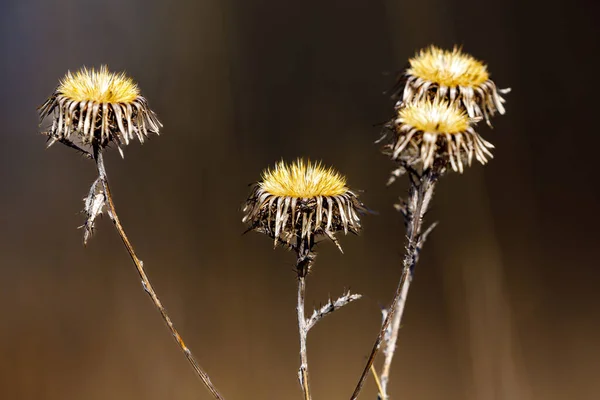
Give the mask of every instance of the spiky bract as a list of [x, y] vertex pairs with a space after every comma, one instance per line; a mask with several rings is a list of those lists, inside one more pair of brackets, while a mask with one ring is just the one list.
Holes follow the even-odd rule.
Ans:
[[456, 47], [452, 51], [440, 49], [434, 45], [422, 50], [409, 60], [410, 65], [403, 77], [400, 91], [402, 91], [401, 103], [410, 103], [432, 97], [460, 101], [471, 118], [484, 117], [489, 125], [490, 119], [497, 112], [504, 115], [505, 111], [503, 104], [505, 100], [498, 93], [508, 93], [510, 89], [497, 90], [495, 83], [489, 77], [486, 65]]
[[465, 160], [470, 166], [473, 156], [484, 165], [489, 157], [493, 157], [489, 150], [495, 146], [484, 140], [471, 126], [472, 121], [464, 110], [460, 109], [456, 102], [451, 102], [434, 98], [411, 103], [397, 109], [398, 117], [390, 124], [394, 134], [394, 139], [392, 143], [384, 147], [384, 151], [391, 156], [393, 160], [405, 159], [407, 154], [417, 162], [422, 162], [422, 168], [426, 169], [433, 165], [434, 161], [439, 159], [445, 164], [449, 163], [454, 170], [462, 173], [464, 168], [463, 164]]
[[103, 148], [114, 141], [120, 149], [122, 143], [128, 144], [136, 136], [141, 143], [150, 133], [158, 134], [162, 125], [149, 107], [147, 100], [141, 96], [137, 85], [123, 73], [111, 73], [105, 65], [98, 70], [84, 68], [74, 73], [68, 72], [49, 99], [39, 108], [41, 120], [52, 114], [53, 120], [51, 130], [47, 133], [51, 141], [62, 141], [73, 142], [72, 135], [76, 135], [83, 144], [89, 145], [93, 144]]
[[355, 193], [347, 187], [345, 178], [333, 169], [324, 167], [319, 163], [306, 162], [299, 158], [296, 162], [289, 164], [281, 161], [272, 169], [268, 169], [263, 172], [261, 181], [255, 184], [243, 210], [245, 214], [242, 221], [249, 224], [251, 229], [265, 234], [274, 239], [275, 243], [295, 247], [300, 239], [310, 241], [317, 235], [326, 235], [341, 249], [334, 235], [338, 231], [357, 233], [361, 229], [359, 213], [366, 210]]

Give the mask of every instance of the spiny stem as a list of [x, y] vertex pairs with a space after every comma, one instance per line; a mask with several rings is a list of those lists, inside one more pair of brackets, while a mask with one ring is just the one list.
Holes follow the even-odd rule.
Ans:
[[386, 317], [382, 325], [364, 369], [350, 400], [357, 399], [375, 359], [385, 335], [397, 312], [402, 313], [404, 307], [399, 311], [399, 306], [400, 300], [404, 306], [406, 294], [412, 278], [412, 273], [417, 262], [421, 240], [421, 235], [422, 219], [427, 209], [433, 193], [434, 186], [441, 171], [437, 170], [432, 167], [427, 170], [421, 175], [411, 171], [411, 179], [410, 196], [408, 204], [408, 212], [404, 214], [407, 219], [407, 236], [408, 242], [406, 248], [406, 253], [403, 262], [403, 271], [393, 299]]
[[298, 276], [298, 299], [297, 308], [300, 343], [300, 357], [301, 363], [299, 372], [299, 376], [305, 400], [310, 400], [311, 398], [309, 383], [308, 372], [307, 347], [306, 342], [307, 338], [306, 321], [304, 314], [305, 288], [305, 276]]
[[[428, 236], [438, 223], [436, 222], [432, 224], [422, 234], [422, 220], [427, 210], [432, 197], [435, 184], [438, 178], [438, 174], [435, 170], [423, 177], [411, 171], [411, 177], [419, 177], [418, 183], [411, 190], [412, 196], [408, 205], [409, 209], [403, 214], [408, 232], [412, 234], [413, 230], [417, 230], [417, 237], [416, 246], [414, 252], [414, 256], [408, 254], [404, 261], [404, 268], [409, 268], [409, 274], [401, 289], [400, 296], [392, 323], [390, 332], [384, 352], [385, 357], [381, 375], [381, 382], [383, 391], [384, 399], [388, 398], [387, 391], [392, 361], [396, 350], [396, 345], [410, 285], [412, 281], [414, 268], [417, 263], [424, 243]], [[420, 192], [422, 197], [422, 203], [413, 195]], [[421, 218], [417, 221], [414, 217], [416, 211], [420, 212]], [[411, 210], [416, 204], [418, 210]], [[418, 181], [412, 180], [413, 184]]]
[[306, 277], [309, 271], [315, 256], [311, 249], [314, 243], [314, 238], [303, 238], [299, 234], [295, 249], [297, 253], [297, 260], [296, 265], [298, 284], [297, 309], [300, 347], [300, 361], [299, 378], [305, 400], [311, 400], [311, 395], [310, 390], [306, 341], [308, 332], [307, 321], [305, 314], [305, 303]]
[[406, 279], [401, 291], [401, 295], [397, 307], [391, 326], [391, 330], [389, 338], [387, 339], [386, 348], [384, 351], [385, 358], [380, 379], [382, 388], [382, 394], [384, 399], [388, 398], [387, 389], [387, 385], [389, 381], [389, 377], [391, 368], [391, 364], [394, 356], [399, 331], [403, 314], [406, 298], [410, 284], [412, 279]]
[[195, 372], [215, 399], [220, 400], [224, 399], [213, 384], [208, 375], [200, 366], [186, 345], [176, 329], [161, 302], [155, 292], [144, 270], [143, 263], [137, 256], [121, 224], [114, 205], [104, 165], [101, 151], [95, 147], [94, 154], [100, 179], [103, 185], [107, 201], [109, 215], [113, 222], [132, 260], [135, 265], [142, 282], [143, 287], [150, 297], [163, 318], [176, 341], [193, 368]]

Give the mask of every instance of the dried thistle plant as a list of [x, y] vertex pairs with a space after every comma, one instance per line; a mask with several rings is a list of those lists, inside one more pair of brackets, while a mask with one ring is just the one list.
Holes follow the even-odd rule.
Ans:
[[453, 170], [462, 173], [464, 169], [464, 164], [471, 165], [473, 156], [484, 165], [493, 156], [489, 149], [494, 149], [493, 145], [482, 138], [474, 129], [474, 125], [479, 119], [469, 118], [465, 110], [460, 108], [457, 102], [437, 98], [431, 99], [425, 99], [415, 102], [408, 103], [396, 110], [398, 117], [386, 125], [383, 139], [391, 133], [392, 141], [384, 146], [382, 151], [398, 163], [398, 168], [392, 172], [388, 185], [393, 183], [395, 179], [406, 171], [405, 167], [420, 165], [423, 170], [431, 167], [436, 159], [441, 159], [442, 164], [447, 160]]
[[465, 109], [470, 118], [485, 117], [487, 123], [491, 126], [490, 119], [497, 112], [504, 115], [505, 111], [503, 104], [505, 100], [499, 95], [508, 93], [510, 89], [498, 89], [491, 79], [486, 66], [482, 62], [463, 52], [459, 47], [455, 47], [452, 51], [440, 49], [434, 45], [419, 51], [414, 57], [409, 59], [409, 67], [397, 84], [397, 91], [394, 97], [399, 98], [399, 103], [408, 103], [434, 97], [440, 99], [446, 99], [459, 102], [461, 107]]
[[248, 231], [252, 230], [265, 234], [274, 240], [275, 245], [281, 245], [296, 252], [296, 269], [298, 281], [297, 312], [300, 343], [300, 357], [299, 380], [305, 400], [311, 399], [306, 342], [309, 330], [323, 317], [351, 302], [360, 298], [360, 295], [347, 292], [334, 301], [330, 299], [326, 305], [314, 311], [310, 318], [305, 318], [305, 304], [306, 276], [310, 271], [316, 256], [313, 248], [319, 235], [327, 237], [342, 251], [340, 244], [335, 237], [335, 233], [340, 231], [357, 234], [361, 228], [359, 215], [367, 210], [354, 192], [347, 187], [345, 178], [331, 168], [325, 168], [319, 163], [306, 162], [299, 158], [295, 163], [287, 164], [282, 161], [273, 168], [264, 171], [261, 180], [255, 184], [245, 204], [243, 222], [249, 225]]
[[68, 72], [50, 97], [39, 109], [41, 124], [46, 117], [51, 116], [52, 125], [49, 131], [43, 132], [48, 138], [49, 146], [58, 142], [76, 150], [95, 160], [98, 174], [84, 201], [84, 213], [86, 217], [84, 227], [84, 243], [86, 245], [94, 230], [96, 218], [106, 209], [118, 232], [139, 274], [144, 289], [149, 295], [193, 369], [213, 396], [217, 399], [223, 399], [205, 371], [200, 366], [182, 339], [156, 294], [145, 272], [143, 263], [137, 256], [122, 226], [114, 205], [103, 159], [103, 152], [111, 143], [115, 143], [123, 157], [122, 145], [136, 138], [141, 142], [151, 133], [158, 134], [162, 125], [133, 81], [123, 73], [117, 74], [109, 72], [107, 67], [103, 66], [98, 70], [84, 68], [74, 73]]
[[68, 72], [50, 97], [39, 109], [41, 120], [52, 114], [52, 127], [47, 134], [49, 138], [49, 146], [58, 141], [71, 146], [80, 144], [89, 147], [98, 147], [101, 151], [111, 143], [115, 143], [123, 157], [122, 144], [127, 144], [136, 137], [141, 142], [151, 133], [159, 134], [159, 130], [162, 126], [155, 114], [150, 108], [145, 98], [140, 95], [139, 89], [132, 79], [121, 73], [117, 74], [109, 72], [105, 65], [98, 70], [84, 68], [74, 73]]
[[[484, 116], [489, 125], [489, 118], [497, 111], [501, 114], [505, 113], [501, 98], [484, 65], [455, 47], [453, 51], [447, 51], [431, 46], [410, 60], [410, 66], [400, 81], [397, 93], [403, 93], [402, 99], [397, 102], [395, 108], [396, 117], [385, 126], [382, 141], [391, 135], [392, 139], [382, 147], [382, 152], [393, 160], [396, 165], [388, 184], [406, 173], [409, 178], [409, 195], [407, 200], [401, 199], [394, 207], [402, 214], [407, 233], [407, 241], [401, 277], [390, 307], [383, 311], [383, 323], [367, 362], [351, 398], [357, 399], [369, 371], [373, 372], [379, 389], [379, 400], [388, 400], [387, 390], [391, 365], [396, 347], [396, 343], [407, 296], [414, 270], [425, 241], [436, 223], [423, 230], [423, 219], [429, 207], [437, 181], [450, 169], [462, 173], [465, 165], [470, 166], [473, 156], [483, 165], [493, 156], [490, 151], [494, 146], [475, 132], [473, 125]], [[372, 364], [383, 342], [386, 346], [384, 352], [385, 357], [381, 373], [379, 377]], [[500, 93], [507, 93], [510, 89], [504, 89]]]

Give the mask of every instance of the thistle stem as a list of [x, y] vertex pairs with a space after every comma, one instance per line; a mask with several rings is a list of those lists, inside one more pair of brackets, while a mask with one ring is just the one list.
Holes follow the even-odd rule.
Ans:
[[296, 267], [298, 283], [297, 310], [300, 348], [300, 366], [298, 374], [304, 397], [304, 400], [312, 400], [310, 391], [308, 365], [307, 352], [307, 336], [309, 329], [305, 315], [305, 303], [306, 277], [309, 271], [315, 256], [311, 249], [314, 242], [314, 238], [303, 238], [299, 235], [296, 247], [297, 257]]
[[154, 290], [150, 281], [144, 270], [143, 263], [137, 256], [122, 226], [116, 211], [110, 189], [101, 151], [95, 145], [94, 154], [100, 179], [102, 183], [107, 201], [108, 213], [128, 252], [134, 264], [141, 279], [142, 285], [144, 289], [150, 297], [172, 334], [187, 359], [200, 379], [215, 399], [220, 400], [224, 399], [213, 384], [208, 375], [199, 364], [188, 348], [179, 334]]
[[405, 304], [410, 284], [412, 280], [412, 275], [407, 279], [406, 279], [401, 290], [401, 294], [393, 320], [391, 324], [391, 329], [384, 353], [385, 357], [380, 378], [382, 400], [386, 400], [388, 398], [387, 389], [392, 362], [396, 348], [396, 344], [403, 314]]
[[297, 309], [300, 345], [300, 360], [301, 362], [299, 372], [299, 377], [305, 400], [310, 400], [311, 398], [309, 383], [308, 372], [307, 347], [306, 344], [307, 338], [307, 334], [305, 314], [305, 296], [306, 278], [303, 276], [298, 276], [298, 298]]
[[[413, 271], [417, 262], [423, 238], [421, 234], [422, 222], [423, 217], [427, 210], [432, 196], [435, 184], [441, 172], [433, 167], [420, 174], [410, 172], [412, 176], [410, 190], [409, 200], [403, 212], [407, 229], [407, 244], [401, 277], [387, 315], [382, 325], [364, 369], [350, 400], [357, 399], [376, 357], [388, 329], [398, 313], [396, 330], [399, 329], [401, 319]], [[393, 353], [389, 361], [390, 366]]]

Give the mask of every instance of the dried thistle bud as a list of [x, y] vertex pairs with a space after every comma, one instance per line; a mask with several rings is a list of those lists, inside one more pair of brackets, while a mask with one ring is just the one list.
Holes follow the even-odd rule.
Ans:
[[84, 200], [84, 208], [83, 212], [86, 217], [85, 224], [79, 227], [84, 229], [84, 245], [86, 245], [88, 241], [92, 236], [94, 232], [96, 219], [101, 215], [106, 207], [106, 196], [102, 180], [101, 178], [97, 178], [91, 187], [88, 196]]
[[136, 137], [141, 142], [151, 133], [158, 133], [162, 125], [149, 107], [146, 99], [140, 95], [139, 89], [132, 79], [121, 73], [110, 73], [105, 65], [98, 70], [84, 68], [74, 73], [70, 72], [62, 79], [52, 95], [39, 109], [41, 120], [52, 114], [52, 127], [47, 134], [51, 143], [59, 141], [69, 145], [80, 143], [87, 145], [96, 145], [101, 149], [114, 141], [122, 155], [121, 143], [127, 144]]
[[489, 119], [497, 112], [504, 115], [505, 111], [503, 104], [505, 100], [499, 94], [509, 93], [510, 89], [504, 89], [498, 90], [494, 82], [490, 80], [486, 65], [456, 47], [451, 51], [441, 49], [434, 46], [422, 50], [409, 60], [409, 67], [402, 78], [401, 87], [397, 94], [398, 98], [402, 90], [401, 103], [410, 103], [432, 97], [440, 99], [446, 98], [452, 101], [458, 100], [466, 110], [470, 118], [485, 117], [487, 124], [491, 126]]
[[263, 172], [261, 181], [255, 184], [243, 210], [245, 214], [242, 221], [250, 225], [250, 229], [263, 233], [274, 239], [275, 244], [283, 244], [296, 247], [298, 241], [309, 240], [319, 235], [327, 236], [342, 250], [334, 234], [339, 231], [358, 233], [361, 227], [359, 213], [366, 211], [356, 194], [347, 187], [345, 178], [331, 168], [325, 168], [319, 163], [306, 162], [299, 158], [295, 163], [287, 164], [281, 161], [272, 169], [268, 169]]
[[410, 103], [397, 109], [398, 117], [390, 123], [394, 133], [393, 143], [384, 146], [384, 153], [390, 155], [392, 159], [406, 161], [406, 157], [413, 157], [415, 162], [422, 162], [422, 168], [426, 169], [433, 165], [435, 160], [441, 160], [444, 165], [449, 163], [454, 171], [463, 172], [465, 160], [470, 167], [473, 156], [484, 165], [488, 159], [493, 157], [488, 149], [495, 148], [492, 144], [484, 140], [471, 126], [472, 121], [464, 110], [460, 109], [456, 102], [451, 102], [437, 98]]

